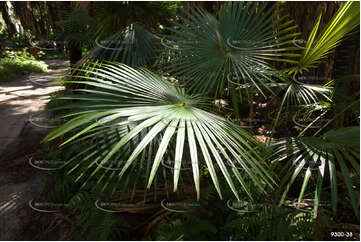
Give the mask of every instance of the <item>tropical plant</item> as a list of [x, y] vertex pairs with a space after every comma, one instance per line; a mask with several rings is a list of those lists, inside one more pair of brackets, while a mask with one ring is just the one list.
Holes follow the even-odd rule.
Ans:
[[323, 30], [323, 31], [316, 36], [318, 30], [322, 15], [319, 16], [313, 29], [309, 36], [300, 58], [297, 64], [297, 66], [290, 69], [289, 73], [302, 73], [303, 71], [307, 71], [311, 68], [315, 68], [318, 63], [327, 55], [331, 53], [333, 49], [341, 43], [342, 39], [346, 38], [352, 31], [356, 31], [356, 27], [360, 25], [360, 2], [348, 1], [343, 3], [335, 15]]
[[[45, 141], [52, 140], [91, 122], [94, 122], [71, 136], [62, 145], [72, 142], [82, 142], [86, 139], [92, 139], [96, 142], [82, 153], [90, 152], [85, 159], [96, 159], [89, 163], [89, 169], [96, 166], [97, 162], [101, 165], [112, 159], [126, 159], [125, 163], [118, 175], [122, 177], [131, 165], [147, 159], [153, 160], [151, 170], [146, 171], [149, 176], [147, 188], [151, 186], [159, 166], [165, 154], [174, 161], [174, 190], [176, 192], [184, 154], [189, 154], [192, 164], [193, 176], [198, 200], [200, 196], [200, 183], [199, 166], [204, 162], [207, 167], [218, 194], [222, 199], [222, 193], [216, 173], [218, 170], [222, 173], [235, 196], [239, 199], [237, 188], [233, 182], [232, 176], [236, 177], [249, 196], [252, 196], [237, 168], [241, 167], [244, 171], [255, 183], [259, 189], [264, 190], [264, 183], [272, 186], [274, 182], [266, 169], [266, 165], [255, 149], [257, 142], [250, 134], [234, 125], [225, 119], [207, 111], [208, 105], [205, 99], [198, 95], [187, 95], [184, 89], [176, 87], [164, 79], [144, 69], [136, 70], [121, 64], [104, 64], [91, 68], [77, 70], [84, 73], [75, 80], [65, 82], [84, 84], [90, 88], [78, 90], [87, 93], [80, 95], [71, 95], [59, 97], [63, 99], [80, 100], [86, 101], [63, 106], [58, 109], [67, 109], [72, 108], [70, 112], [61, 118], [73, 118], [46, 136]], [[89, 180], [96, 172], [104, 172], [99, 165], [90, 176]], [[74, 169], [81, 163], [74, 158], [75, 162]], [[232, 170], [233, 176], [229, 173], [228, 169]], [[154, 156], [153, 151], [159, 146]], [[107, 178], [112, 179], [113, 175]]]
[[3, 82], [12, 81], [17, 79], [24, 75], [31, 73], [39, 73], [47, 71], [47, 66], [44, 62], [36, 60], [32, 55], [27, 52], [26, 48], [21, 51], [5, 51], [6, 56], [0, 59], [0, 83]]
[[291, 39], [300, 33], [289, 33], [298, 26], [292, 25], [293, 20], [285, 22], [286, 16], [277, 19], [277, 13], [274, 13], [274, 6], [253, 2], [241, 3], [227, 3], [223, 4], [216, 17], [202, 9], [196, 8], [190, 13], [185, 12], [180, 18], [183, 23], [173, 22], [174, 28], [167, 28], [171, 32], [163, 42], [172, 51], [166, 51], [165, 55], [169, 56], [170, 63], [166, 63], [165, 69], [174, 76], [185, 80], [190, 84], [193, 91], [214, 95], [218, 97], [224, 96], [223, 92], [226, 88], [231, 91], [232, 100], [236, 116], [239, 116], [238, 103], [241, 96], [241, 88], [235, 89], [243, 85], [251, 84], [254, 88], [253, 92], [257, 91], [264, 95], [264, 89], [271, 92], [270, 83], [277, 83], [277, 80], [282, 79], [281, 73], [270, 65], [270, 61], [297, 62], [291, 58], [299, 55], [295, 53], [290, 53], [291, 50], [299, 50], [291, 44]]
[[95, 45], [93, 40], [94, 34], [92, 30], [95, 24], [94, 19], [85, 12], [80, 10], [76, 10], [69, 11], [62, 11], [62, 20], [56, 23], [64, 29], [64, 33], [57, 34], [57, 38], [64, 41], [68, 44], [73, 45], [86, 46], [89, 48]]
[[[297, 203], [300, 204], [304, 195], [311, 177], [317, 176], [316, 187], [314, 191], [314, 215], [317, 216], [317, 212], [321, 199], [321, 192], [324, 188], [323, 181], [329, 169], [332, 209], [336, 213], [337, 205], [337, 188], [340, 184], [335, 177], [341, 171], [341, 177], [345, 182], [351, 203], [356, 216], [359, 217], [358, 207], [350, 171], [354, 172], [355, 176], [359, 178], [359, 126], [342, 128], [345, 114], [351, 110], [353, 114], [352, 121], [358, 120], [359, 114], [357, 104], [359, 104], [359, 92], [346, 95], [343, 83], [358, 79], [359, 75], [350, 75], [336, 78], [322, 85], [306, 84], [297, 80], [296, 76], [314, 67], [342, 41], [347, 35], [352, 34], [359, 24], [359, 3], [353, 2], [345, 2], [321, 33], [316, 37], [321, 15], [319, 17], [303, 51], [298, 65], [285, 72], [293, 75], [293, 79], [286, 91], [274, 124], [276, 125], [281, 112], [284, 108], [284, 104], [294, 104], [303, 112], [310, 114], [318, 112], [318, 116], [299, 133], [298, 137], [284, 138], [273, 144], [276, 149], [274, 160], [275, 164], [280, 166], [281, 174], [285, 174], [281, 184], [283, 193], [280, 198], [280, 204], [284, 204], [288, 191], [298, 176], [305, 174]], [[310, 127], [319, 120], [325, 118], [327, 113], [330, 119], [310, 136], [303, 136]], [[354, 125], [360, 122], [349, 121], [347, 125]], [[339, 129], [329, 130], [333, 127], [338, 127]]]
[[[91, 60], [117, 60], [126, 64], [115, 63], [89, 64], [74, 70], [71, 81], [64, 80], [65, 84], [79, 85], [77, 89], [55, 99], [70, 102], [54, 109], [67, 112], [59, 117], [66, 118], [67, 122], [50, 133], [44, 140], [51, 141], [61, 137], [63, 148], [87, 141], [87, 147], [70, 159], [65, 168], [65, 173], [81, 184], [81, 188], [90, 187], [92, 192], [103, 195], [109, 190], [112, 194], [130, 190], [122, 189], [130, 184], [133, 188], [131, 195], [139, 196], [137, 189], [141, 185], [147, 188], [161, 184], [168, 195], [165, 161], [172, 161], [173, 191], [181, 190], [183, 171], [187, 161], [191, 161], [191, 173], [198, 199], [203, 179], [211, 178], [217, 193], [224, 199], [229, 191], [239, 200], [253, 199], [261, 192], [266, 201], [280, 206], [285, 205], [292, 196], [299, 196], [294, 203], [297, 209], [312, 194], [312, 205], [314, 218], [319, 214], [319, 207], [331, 200], [332, 210], [336, 212], [340, 195], [340, 186], [344, 184], [348, 194], [345, 198], [358, 216], [358, 207], [355, 186], [359, 177], [359, 125], [359, 91], [351, 94], [343, 91], [341, 85], [347, 85], [347, 78], [337, 77], [323, 84], [302, 83], [300, 76], [312, 69], [357, 27], [359, 15], [358, 3], [344, 2], [334, 17], [316, 39], [321, 16], [317, 20], [303, 52], [299, 55], [296, 46], [290, 47], [298, 33], [290, 33], [296, 28], [291, 21], [287, 21], [266, 4], [246, 2], [240, 3], [224, 3], [216, 16], [196, 7], [172, 20], [173, 28], [165, 28], [171, 33], [160, 40], [156, 38], [157, 31], [151, 31], [147, 25], [131, 21], [122, 23], [121, 31], [110, 37], [112, 23], [108, 22], [102, 32], [97, 33], [108, 41], [104, 46], [98, 37], [99, 48], [92, 53]], [[249, 102], [253, 105], [252, 97], [257, 93], [265, 94], [265, 89], [274, 94], [273, 87], [280, 88], [281, 104], [274, 123], [274, 128], [283, 111], [296, 111], [304, 116], [322, 113], [294, 137], [285, 137], [274, 141], [270, 146], [272, 155], [269, 160], [269, 150], [255, 140], [253, 136], [222, 117], [210, 98], [232, 96], [233, 109], [229, 110], [239, 117], [239, 104], [245, 92], [250, 98]], [[233, 234], [235, 239], [245, 239], [249, 232], [257, 239], [264, 238], [257, 232], [261, 223], [266, 239], [309, 239], [312, 233], [313, 217], [298, 212], [283, 214], [284, 209], [273, 206], [253, 216], [232, 217], [224, 229]], [[187, 239], [182, 230], [190, 231], [191, 236], [199, 231], [189, 227], [188, 218], [184, 220], [178, 217], [154, 235], [157, 239]], [[128, 67], [150, 65], [160, 42], [167, 47], [158, 60], [162, 65], [158, 76], [145, 69]], [[200, 218], [198, 222], [203, 231], [218, 235], [217, 226]], [[274, 68], [274, 61], [283, 61], [291, 64], [291, 68], [281, 71]], [[271, 188], [280, 180], [280, 186], [276, 191], [276, 196], [264, 196], [266, 189]], [[331, 120], [314, 132], [313, 125], [326, 116]], [[272, 220], [275, 214], [281, 215], [276, 224]], [[307, 229], [307, 234], [303, 236], [298, 235], [302, 229]], [[185, 87], [179, 87], [179, 81], [184, 81]], [[271, 214], [267, 224], [263, 218]], [[177, 230], [174, 234], [168, 234], [171, 229]], [[352, 82], [360, 76], [351, 76]], [[206, 168], [203, 176], [199, 170]], [[248, 233], [238, 233], [240, 228]], [[202, 200], [205, 193], [202, 185]], [[222, 180], [217, 173], [222, 173]]]
[[229, 216], [225, 224], [222, 228], [224, 230], [231, 234], [231, 240], [256, 240], [260, 241], [275, 240], [285, 241], [286, 240], [310, 240], [313, 238], [315, 221], [309, 213], [286, 207], [273, 206], [269, 204], [263, 204], [255, 211], [250, 210], [247, 216], [241, 213]]
[[359, 124], [360, 110], [360, 90], [356, 91], [352, 88], [353, 84], [357, 84], [360, 79], [360, 75], [348, 75], [335, 78], [331, 84], [334, 85], [332, 96], [332, 102], [329, 108], [333, 115], [332, 121], [334, 121], [336, 127], [340, 128], [346, 126]]
[[255, 240], [311, 240], [315, 231], [315, 220], [310, 213], [287, 207], [280, 207], [270, 204], [261, 204], [253, 205], [252, 208], [241, 208], [242, 212], [237, 212], [230, 209], [225, 205], [223, 201], [209, 201], [208, 204], [204, 201], [198, 209], [181, 214], [174, 214], [168, 218], [164, 218], [164, 223], [160, 222], [153, 229], [146, 240], [174, 240], [181, 241], [196, 240], [200, 241], [205, 240], [226, 240], [230, 241]]
[[97, 47], [92, 51], [86, 59], [91, 62], [100, 61], [114, 61], [121, 62], [127, 65], [135, 67], [150, 65], [154, 59], [160, 47], [160, 42], [159, 38], [149, 31], [142, 26], [136, 23], [137, 24], [131, 24], [127, 26], [121, 31], [108, 38], [104, 41], [100, 41], [97, 37], [96, 42]]
[[[326, 26], [321, 33], [317, 34], [321, 18], [321, 14], [318, 18], [312, 31], [309, 36], [305, 46], [298, 61], [296, 66], [283, 70], [285, 74], [284, 78], [289, 80], [281, 104], [279, 111], [275, 119], [274, 126], [276, 126], [281, 112], [285, 104], [288, 105], [312, 105], [321, 101], [331, 102], [330, 96], [332, 89], [330, 82], [326, 82], [324, 85], [318, 84], [308, 84], [301, 81], [299, 75], [309, 71], [309, 68], [316, 68], [323, 58], [330, 54], [341, 42], [344, 39], [355, 32], [360, 23], [359, 4], [358, 2], [344, 2], [335, 15]], [[296, 44], [300, 40], [294, 40], [295, 46]]]
[[281, 139], [271, 145], [275, 147], [274, 160], [271, 162], [281, 167], [281, 173], [283, 177], [280, 187], [284, 190], [280, 199], [280, 204], [283, 204], [292, 185], [298, 176], [304, 175], [302, 186], [297, 203], [300, 204], [305, 192], [311, 176], [317, 175], [317, 181], [314, 193], [314, 215], [317, 216], [317, 211], [321, 198], [321, 194], [323, 187], [323, 181], [328, 169], [330, 179], [332, 206], [333, 211], [336, 212], [338, 199], [337, 188], [340, 183], [337, 183], [337, 170], [341, 169], [342, 175], [348, 190], [352, 206], [357, 217], [359, 215], [357, 201], [352, 181], [350, 177], [350, 169], [354, 172], [355, 176], [359, 178], [359, 143], [359, 138], [360, 129], [358, 125], [355, 127], [350, 127], [333, 130], [327, 132], [320, 137], [307, 137], [287, 138]]
[[150, 66], [159, 52], [160, 46], [160, 38], [155, 35], [160, 32], [168, 20], [175, 17], [175, 13], [182, 3], [174, 2], [144, 2], [135, 4], [131, 2], [121, 2], [103, 3], [99, 2], [94, 5], [96, 23], [91, 30], [96, 38], [95, 42], [96, 44], [95, 49], [91, 51], [85, 60], [90, 62], [101, 61], [114, 61], [121, 62], [127, 65], [135, 67], [144, 66]]
[[176, 17], [177, 8], [180, 8], [183, 3], [179, 2], [152, 2], [107, 2], [106, 3], [100, 2], [96, 2], [94, 6], [95, 16], [97, 23], [95, 34], [101, 39], [109, 38], [131, 24], [137, 24], [144, 27], [150, 31], [158, 32], [160, 25], [167, 24], [168, 20]]
[[82, 225], [80, 232], [74, 239], [81, 240], [87, 239], [88, 240], [122, 240], [129, 239], [128, 235], [120, 231], [120, 227], [122, 230], [127, 229], [131, 229], [125, 218], [119, 214], [105, 213], [94, 206], [94, 201], [98, 198], [93, 194], [89, 194], [89, 192], [80, 192], [71, 198], [68, 206], [73, 210], [76, 215], [75, 217], [77, 224]]

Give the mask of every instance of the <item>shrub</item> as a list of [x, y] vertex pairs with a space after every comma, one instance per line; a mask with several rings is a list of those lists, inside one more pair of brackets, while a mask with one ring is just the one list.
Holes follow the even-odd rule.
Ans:
[[44, 62], [35, 60], [35, 58], [28, 53], [25, 48], [23, 51], [6, 51], [6, 57], [0, 59], [0, 82], [5, 82], [14, 80], [20, 77], [29, 73], [39, 73], [47, 71], [47, 66]]

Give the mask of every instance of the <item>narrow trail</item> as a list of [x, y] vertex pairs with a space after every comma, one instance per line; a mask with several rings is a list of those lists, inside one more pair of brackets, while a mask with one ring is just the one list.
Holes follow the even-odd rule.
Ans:
[[44, 110], [51, 94], [64, 88], [59, 85], [50, 84], [49, 81], [53, 81], [60, 75], [66, 73], [69, 62], [61, 60], [52, 60], [50, 61], [45, 61], [49, 66], [49, 71], [45, 73], [35, 74], [31, 74], [16, 81], [0, 84], [0, 183], [0, 240], [19, 240], [35, 238], [38, 236], [28, 234], [30, 230], [29, 226], [36, 216], [34, 211], [28, 205], [30, 201], [40, 194], [44, 176], [44, 172], [31, 167], [28, 162], [30, 153], [39, 148], [39, 143], [45, 133], [44, 128], [38, 127], [31, 120]]

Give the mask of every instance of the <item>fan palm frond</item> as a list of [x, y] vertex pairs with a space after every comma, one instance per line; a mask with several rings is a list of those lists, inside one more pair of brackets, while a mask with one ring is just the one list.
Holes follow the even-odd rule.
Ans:
[[[263, 94], [262, 87], [270, 90], [268, 83], [275, 82], [279, 72], [272, 67], [266, 61], [281, 61], [297, 63], [290, 58], [299, 56], [289, 51], [299, 49], [291, 45], [291, 39], [300, 33], [289, 33], [297, 27], [290, 21], [284, 22], [286, 16], [276, 19], [277, 14], [274, 13], [274, 8], [267, 5], [254, 2], [243, 2], [241, 3], [224, 3], [216, 16], [196, 7], [192, 13], [186, 13], [180, 17], [181, 23], [173, 22], [173, 28], [168, 28], [171, 33], [163, 42], [169, 49], [166, 54], [170, 61], [166, 66], [167, 70], [174, 75], [188, 81], [194, 90], [209, 94], [214, 93], [220, 94], [223, 89], [227, 87], [233, 88], [244, 84], [251, 83]], [[234, 84], [228, 81], [229, 76], [234, 77]]]
[[312, 109], [318, 109], [322, 106], [325, 110], [325, 104], [332, 102], [331, 96], [333, 88], [326, 84], [325, 85], [309, 84], [303, 83], [297, 80], [294, 74], [293, 79], [288, 81], [285, 88], [285, 92], [282, 98], [281, 104], [274, 119], [273, 126], [273, 132], [278, 122], [282, 112], [290, 107], [296, 107]]
[[96, 36], [102, 39], [107, 38], [119, 32], [127, 26], [137, 22], [148, 29], [154, 31], [162, 24], [170, 19], [175, 17], [178, 8], [185, 4], [181, 2], [151, 1], [134, 2], [130, 1], [118, 2], [95, 2], [94, 6], [95, 8], [97, 24]]
[[288, 138], [282, 139], [272, 145], [275, 149], [273, 164], [281, 165], [283, 171], [287, 170], [281, 182], [281, 186], [284, 190], [280, 201], [280, 205], [284, 203], [286, 196], [290, 189], [296, 178], [301, 175], [301, 171], [305, 171], [302, 187], [298, 199], [299, 204], [303, 197], [309, 181], [312, 174], [317, 174], [316, 188], [314, 198], [314, 210], [316, 215], [321, 196], [322, 186], [325, 174], [329, 170], [330, 183], [331, 187], [331, 199], [333, 211], [336, 211], [338, 198], [337, 191], [338, 184], [336, 177], [336, 171], [341, 170], [355, 214], [358, 216], [358, 210], [357, 201], [350, 175], [350, 170], [354, 171], [359, 178], [359, 135], [360, 131], [359, 126], [332, 130], [319, 137], [306, 137]]
[[140, 25], [135, 23], [128, 26], [121, 31], [115, 34], [111, 37], [104, 41], [99, 41], [99, 39], [96, 39], [97, 48], [86, 58], [93, 62], [105, 60], [110, 61], [114, 61], [121, 62], [127, 65], [136, 67], [143, 66], [151, 64], [151, 60], [155, 57], [160, 46], [160, 40], [153, 34]]
[[347, 1], [349, 2], [344, 2], [338, 11], [321, 33], [316, 37], [320, 22], [321, 18], [321, 15], [319, 16], [315, 25], [311, 32], [306, 45], [302, 52], [300, 60], [296, 67], [290, 69], [290, 73], [296, 73], [306, 71], [310, 68], [316, 67], [318, 63], [336, 47], [340, 44], [340, 42], [360, 24], [360, 3], [356, 1]]
[[79, 10], [74, 10], [72, 11], [65, 11], [61, 12], [62, 14], [62, 20], [57, 22], [57, 26], [58, 25], [65, 29], [63, 34], [57, 34], [57, 38], [62, 39], [71, 44], [78, 45], [87, 45], [91, 47], [94, 45], [93, 37], [94, 35], [92, 31], [95, 23], [93, 18], [83, 11]]
[[[93, 139], [95, 144], [84, 153], [89, 153], [88, 158], [95, 159], [89, 166], [95, 167], [95, 163], [102, 165], [112, 159], [125, 159], [125, 163], [118, 175], [122, 177], [130, 166], [147, 159], [152, 160], [148, 183], [148, 189], [153, 181], [164, 156], [171, 154], [174, 159], [174, 191], [176, 191], [180, 173], [180, 169], [186, 153], [190, 156], [194, 181], [198, 199], [200, 195], [200, 179], [199, 168], [201, 164], [206, 165], [219, 196], [222, 197], [216, 172], [221, 172], [235, 196], [239, 199], [236, 186], [233, 181], [232, 177], [236, 178], [242, 187], [251, 195], [237, 167], [241, 167], [250, 178], [260, 189], [264, 190], [264, 184], [272, 185], [274, 181], [265, 168], [265, 164], [254, 148], [257, 142], [254, 138], [245, 131], [235, 126], [223, 118], [206, 111], [207, 103], [202, 97], [196, 95], [188, 96], [183, 89], [177, 88], [163, 78], [143, 69], [136, 70], [122, 64], [103, 64], [94, 68], [79, 70], [85, 73], [70, 83], [83, 83], [91, 88], [80, 90], [88, 94], [66, 96], [62, 98], [81, 101], [62, 107], [72, 111], [63, 117], [72, 119], [60, 127], [52, 131], [44, 140], [49, 141], [72, 131], [71, 137], [66, 140], [62, 145], [69, 144], [87, 139]], [[97, 167], [92, 174], [101, 171], [101, 167]], [[90, 122], [94, 122], [85, 128], [80, 127]], [[74, 169], [81, 164], [74, 163]], [[98, 147], [95, 152], [93, 147]]]

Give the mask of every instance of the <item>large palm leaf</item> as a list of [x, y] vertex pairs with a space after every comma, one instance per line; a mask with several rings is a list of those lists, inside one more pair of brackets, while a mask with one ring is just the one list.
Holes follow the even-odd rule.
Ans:
[[62, 20], [57, 22], [57, 26], [58, 25], [64, 28], [64, 32], [60, 34], [55, 34], [56, 38], [63, 40], [70, 44], [75, 45], [81, 45], [79, 46], [85, 45], [89, 47], [94, 47], [94, 40], [93, 42], [94, 35], [92, 31], [94, 24], [94, 19], [83, 11], [78, 10], [74, 10], [70, 12], [64, 10], [61, 12], [62, 16]]
[[350, 170], [355, 171], [359, 180], [359, 135], [360, 131], [359, 126], [332, 130], [319, 137], [309, 137], [287, 138], [282, 139], [272, 145], [275, 149], [273, 164], [281, 165], [283, 171], [288, 169], [285, 173], [281, 173], [284, 177], [280, 185], [284, 189], [281, 197], [280, 204], [284, 203], [286, 196], [297, 177], [301, 175], [305, 171], [301, 190], [298, 199], [299, 204], [303, 197], [312, 173], [317, 174], [317, 180], [314, 198], [314, 204], [315, 214], [317, 214], [317, 210], [321, 196], [322, 186], [325, 175], [328, 169], [330, 179], [332, 207], [336, 212], [338, 198], [337, 191], [338, 185], [336, 177], [337, 169], [342, 172], [352, 205], [356, 215], [359, 216], [356, 196], [350, 176]]
[[[291, 47], [291, 39], [299, 34], [297, 33], [291, 34], [290, 31], [296, 28], [291, 21], [285, 22], [286, 15], [278, 19], [273, 7], [266, 4], [261, 4], [254, 2], [244, 2], [242, 3], [225, 3], [219, 11], [217, 17], [201, 9], [196, 8], [192, 13], [184, 13], [184, 17], [180, 17], [181, 23], [173, 22], [173, 28], [168, 28], [171, 33], [163, 42], [172, 51], [166, 53], [170, 61], [166, 66], [169, 71], [190, 83], [193, 89], [207, 93], [221, 92], [225, 88], [250, 83], [262, 93], [264, 88], [270, 90], [268, 84], [275, 81], [279, 73], [269, 65], [268, 61], [283, 61], [295, 63], [290, 57], [299, 56], [288, 52], [297, 48]], [[229, 76], [233, 76], [235, 85], [228, 81]]]
[[333, 51], [333, 49], [337, 47], [344, 38], [360, 24], [360, 3], [357, 1], [348, 1], [343, 3], [339, 10], [326, 26], [323, 31], [316, 36], [319, 26], [321, 18], [321, 14], [319, 17], [312, 31], [311, 32], [306, 45], [302, 52], [301, 57], [296, 67], [290, 69], [291, 73], [297, 72], [295, 73], [306, 71], [310, 68], [315, 68], [319, 62], [327, 55]]
[[332, 88], [326, 85], [315, 85], [303, 83], [297, 80], [300, 74], [310, 69], [308, 68], [315, 68], [320, 61], [337, 47], [344, 38], [354, 30], [358, 26], [360, 21], [359, 6], [359, 2], [344, 2], [340, 8], [321, 33], [317, 34], [321, 18], [321, 14], [318, 19], [313, 29], [310, 34], [306, 45], [303, 49], [300, 59], [295, 67], [285, 70], [285, 73], [293, 74], [292, 82], [290, 81], [283, 98], [282, 103], [274, 123], [276, 125], [282, 109], [284, 105], [290, 103], [298, 105], [312, 105], [322, 100], [323, 97], [327, 101], [331, 101], [329, 96]]
[[[174, 160], [174, 190], [176, 190], [184, 155], [189, 153], [192, 163], [192, 171], [198, 199], [200, 192], [200, 181], [199, 168], [201, 164], [206, 165], [218, 193], [222, 197], [216, 172], [221, 172], [233, 192], [238, 199], [237, 187], [234, 183], [232, 177], [236, 178], [242, 187], [250, 194], [243, 178], [239, 172], [239, 166], [261, 190], [265, 184], [272, 184], [272, 179], [265, 169], [261, 157], [255, 152], [254, 148], [257, 143], [248, 133], [230, 123], [223, 118], [206, 111], [207, 103], [198, 96], [188, 96], [183, 89], [177, 88], [164, 79], [143, 69], [137, 70], [121, 64], [104, 64], [94, 68], [83, 69], [84, 74], [70, 83], [82, 83], [92, 88], [80, 90], [88, 94], [64, 96], [62, 99], [83, 100], [61, 108], [71, 110], [64, 118], [74, 117], [69, 121], [50, 133], [45, 139], [49, 141], [71, 131], [75, 131], [62, 145], [72, 142], [77, 142], [89, 139], [96, 139], [95, 144], [86, 152], [90, 153], [87, 158], [96, 159], [89, 165], [94, 167], [94, 163], [103, 164], [112, 159], [123, 157], [126, 161], [119, 174], [121, 178], [131, 165], [145, 159], [152, 159], [148, 183], [148, 188], [151, 186], [159, 166], [165, 154], [173, 154]], [[103, 172], [98, 166], [92, 174]], [[94, 121], [85, 128], [80, 127]], [[74, 167], [79, 166], [80, 162], [74, 163]]]
[[141, 66], [150, 65], [153, 58], [155, 57], [160, 46], [160, 41], [157, 37], [142, 26], [136, 23], [137, 24], [130, 24], [120, 31], [104, 41], [100, 41], [99, 39], [96, 39], [96, 49], [93, 50], [87, 58], [91, 62], [107, 60], [108, 61], [114, 61], [121, 62], [127, 65], [137, 67]]
[[306, 107], [310, 109], [314, 107], [319, 107], [321, 102], [332, 102], [331, 98], [332, 88], [327, 83], [323, 85], [313, 84], [308, 84], [298, 81], [294, 75], [293, 77], [286, 86], [280, 106], [277, 113], [274, 117], [273, 130], [274, 130], [278, 122], [281, 115], [282, 111], [286, 111], [291, 107], [298, 107], [302, 108]]

